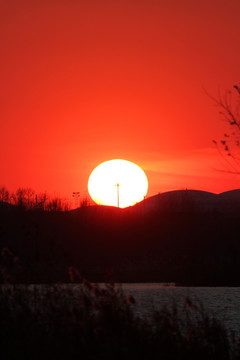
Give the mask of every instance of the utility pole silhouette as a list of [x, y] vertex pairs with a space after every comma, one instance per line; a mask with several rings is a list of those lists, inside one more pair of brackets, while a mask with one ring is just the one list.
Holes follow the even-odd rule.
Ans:
[[119, 209], [119, 188], [120, 184], [118, 183], [114, 185], [117, 187], [117, 206]]

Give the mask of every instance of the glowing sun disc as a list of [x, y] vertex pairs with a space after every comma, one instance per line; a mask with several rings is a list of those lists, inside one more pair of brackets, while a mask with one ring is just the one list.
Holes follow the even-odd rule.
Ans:
[[144, 199], [147, 193], [148, 187], [148, 180], [143, 170], [137, 165], [129, 161], [118, 159], [114, 159], [102, 163], [93, 170], [89, 178], [88, 185], [88, 190], [91, 197], [96, 203], [101, 205], [118, 206], [122, 208], [133, 205], [138, 202]]

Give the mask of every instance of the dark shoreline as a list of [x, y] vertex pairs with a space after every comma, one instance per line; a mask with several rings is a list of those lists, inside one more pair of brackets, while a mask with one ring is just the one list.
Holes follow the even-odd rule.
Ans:
[[187, 198], [181, 212], [159, 209], [146, 213], [142, 212], [140, 204], [129, 209], [115, 209], [103, 207], [86, 207], [70, 212], [58, 211], [26, 210], [15, 207], [8, 208], [0, 207], [0, 247], [1, 253], [0, 264], [1, 268], [0, 283], [68, 283], [73, 281], [77, 282], [84, 278], [92, 282], [149, 283], [150, 282], [175, 283], [179, 286], [197, 287], [204, 286], [236, 287], [240, 286], [239, 278], [240, 254], [240, 229], [238, 212], [220, 212], [212, 211], [202, 212], [193, 207]]

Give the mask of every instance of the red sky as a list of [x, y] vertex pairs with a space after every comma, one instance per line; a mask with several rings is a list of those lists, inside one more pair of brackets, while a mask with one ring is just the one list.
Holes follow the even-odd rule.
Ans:
[[218, 110], [204, 90], [217, 97], [219, 88], [223, 93], [239, 81], [240, 27], [240, 2], [236, 0], [118, 0], [10, 0], [1, 0], [0, 41], [1, 50], [0, 65], [1, 79], [0, 86], [1, 108], [0, 133], [0, 185], [4, 185], [13, 191], [18, 187], [31, 187], [37, 190], [71, 198], [72, 191], [80, 191], [82, 198], [87, 195], [87, 181], [92, 170], [101, 162], [115, 158], [120, 158], [135, 162], [145, 170], [149, 180], [149, 196], [164, 191], [189, 188], [219, 192], [239, 187], [240, 176], [222, 173], [217, 169], [223, 169], [223, 160], [214, 147], [211, 139], [218, 139], [226, 130], [226, 124], [219, 118]]

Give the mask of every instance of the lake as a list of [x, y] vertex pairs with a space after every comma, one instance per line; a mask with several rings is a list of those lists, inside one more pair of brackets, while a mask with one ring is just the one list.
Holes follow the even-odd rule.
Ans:
[[240, 337], [240, 287], [189, 287], [167, 286], [157, 283], [138, 283], [134, 284], [121, 284], [124, 293], [133, 295], [136, 301], [136, 311], [139, 316], [148, 316], [152, 311], [160, 308], [165, 304], [170, 304], [174, 301], [181, 306], [184, 302], [184, 297], [189, 297], [193, 302], [199, 300], [203, 305], [205, 310], [211, 314], [215, 314], [220, 320], [224, 321], [227, 329], [232, 330]]
[[[191, 299], [194, 304], [200, 301], [204, 308], [210, 315], [213, 314], [218, 318], [223, 321], [229, 331], [234, 331], [236, 335], [240, 337], [240, 287], [183, 287], [171, 285], [166, 286], [165, 284], [155, 283], [124, 283], [116, 286], [120, 286], [125, 294], [130, 294], [136, 299], [136, 304], [132, 305], [133, 309], [138, 316], [143, 317], [147, 317], [155, 310], [161, 309], [163, 305], [171, 305], [174, 301], [178, 306], [180, 310], [184, 303], [184, 299], [187, 297]], [[80, 291], [80, 284], [63, 284], [61, 285], [2, 285], [1, 288], [6, 290], [10, 288], [14, 291], [20, 288], [23, 292], [30, 303], [32, 307], [37, 306], [44, 308], [45, 304], [45, 295], [49, 290], [57, 288], [62, 294], [64, 299], [69, 290], [74, 294], [74, 299], [79, 299], [78, 295]], [[61, 292], [61, 287], [66, 291]], [[99, 284], [100, 287], [105, 284]]]

